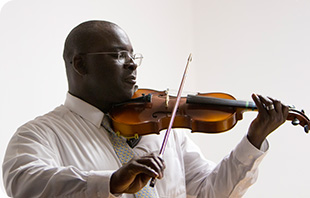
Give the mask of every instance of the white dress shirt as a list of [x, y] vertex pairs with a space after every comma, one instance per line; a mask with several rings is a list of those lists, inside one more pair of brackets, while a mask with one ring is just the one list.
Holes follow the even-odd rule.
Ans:
[[[101, 125], [104, 113], [93, 106], [67, 93], [65, 104], [58, 107], [54, 110], [27, 123], [20, 127], [11, 139], [7, 149], [3, 164], [3, 177], [6, 190], [9, 196], [20, 197], [114, 197], [109, 191], [109, 184], [112, 173], [119, 168], [121, 164], [111, 145], [107, 132]], [[198, 148], [187, 136], [182, 130], [174, 130], [171, 134], [163, 157], [166, 165], [163, 179], [157, 181], [155, 188], [159, 196], [163, 198], [189, 198], [196, 197], [207, 198], [241, 197], [252, 184], [256, 181], [258, 164], [265, 155], [268, 145], [266, 140], [260, 151], [251, 145], [245, 136], [232, 152], [217, 165], [205, 159]], [[162, 143], [164, 132], [159, 135], [145, 135], [134, 149], [138, 156], [153, 152], [158, 153]], [[122, 193], [121, 197], [127, 198], [135, 196]]]

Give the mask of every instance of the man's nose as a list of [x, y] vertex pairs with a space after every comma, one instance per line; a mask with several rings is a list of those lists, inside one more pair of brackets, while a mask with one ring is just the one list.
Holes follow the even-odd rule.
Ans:
[[131, 59], [130, 62], [129, 62], [125, 64], [124, 65], [125, 69], [137, 70], [135, 69], [139, 66], [134, 62], [135, 61]]

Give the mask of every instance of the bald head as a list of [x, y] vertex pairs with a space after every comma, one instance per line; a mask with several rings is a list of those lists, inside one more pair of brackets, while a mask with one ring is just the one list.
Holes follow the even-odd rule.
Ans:
[[107, 111], [113, 104], [127, 100], [131, 98], [134, 92], [137, 65], [132, 61], [125, 63], [119, 61], [118, 52], [122, 51], [133, 52], [133, 48], [127, 34], [120, 27], [113, 23], [105, 21], [99, 21], [89, 21], [82, 23], [73, 29], [69, 34], [65, 42], [63, 56], [65, 61], [69, 92], [74, 95], [95, 106], [103, 111]]
[[98, 39], [104, 39], [105, 34], [106, 35], [111, 34], [111, 30], [115, 28], [115, 27], [119, 28], [116, 24], [106, 21], [93, 20], [91, 21], [87, 21], [80, 24], [73, 29], [69, 34], [66, 39], [64, 47], [63, 57], [65, 61], [66, 65], [71, 62], [72, 62], [73, 56], [80, 53], [85, 53], [89, 52], [89, 48], [97, 44]]
[[91, 52], [102, 51], [102, 47], [103, 48], [110, 43], [111, 37], [118, 36], [118, 32], [124, 32], [121, 28], [115, 24], [107, 21], [95, 20], [90, 20], [92, 21], [87, 21], [80, 24], [71, 30], [66, 39], [64, 46], [63, 57], [65, 62], [67, 78], [68, 79], [69, 91], [73, 92], [73, 89], [79, 88], [83, 82], [81, 80], [81, 75], [85, 73], [87, 68], [84, 67], [84, 63], [81, 59], [80, 55]]

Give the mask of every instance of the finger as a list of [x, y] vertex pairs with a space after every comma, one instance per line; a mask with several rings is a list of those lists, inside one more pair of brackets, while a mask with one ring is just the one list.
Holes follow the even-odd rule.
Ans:
[[166, 167], [165, 162], [162, 157], [158, 156], [157, 159], [159, 159], [163, 165], [164, 170]]
[[141, 159], [137, 160], [138, 162], [147, 166], [153, 169], [153, 170], [159, 175], [155, 177], [162, 178], [163, 176], [163, 171], [165, 167], [163, 160], [153, 154], [151, 155], [142, 157]]
[[259, 112], [265, 111], [265, 109], [257, 94], [253, 93], [252, 96], [252, 98], [255, 103], [257, 107]]
[[143, 173], [144, 174], [148, 176], [149, 177], [159, 177], [159, 175], [158, 171], [157, 171], [153, 168], [149, 166], [150, 163], [145, 160], [142, 160], [140, 159], [133, 162], [133, 163], [129, 165], [132, 170], [133, 171], [134, 171], [136, 175]]
[[281, 115], [284, 121], [285, 121], [288, 115], [289, 109], [287, 105], [285, 105], [279, 100], [268, 97], [271, 101], [272, 100], [275, 107], [275, 109], [277, 113], [281, 113]]
[[166, 168], [163, 158], [159, 156], [154, 154], [153, 152], [150, 156], [152, 156], [152, 157], [160, 166], [161, 167], [164, 169], [165, 168]]
[[154, 156], [153, 158], [158, 166], [159, 167], [158, 172], [160, 173], [158, 178], [161, 179], [163, 176], [164, 170], [166, 167], [164, 161], [161, 157], [157, 156]]
[[274, 110], [279, 113], [282, 113], [282, 103], [278, 100], [268, 97], [268, 100], [269, 98], [272, 102], [274, 106]]
[[283, 118], [285, 122], [287, 118], [289, 113], [289, 107], [286, 105], [282, 105]]
[[267, 106], [273, 104], [273, 102], [270, 98], [262, 96], [263, 95], [258, 95], [258, 96], [261, 101], [263, 105]]
[[269, 114], [274, 115], [276, 113], [274, 103], [273, 105], [273, 100], [272, 100], [269, 98], [265, 97], [261, 95], [258, 95], [259, 98], [262, 102], [263, 107], [264, 105], [265, 112], [267, 112]]

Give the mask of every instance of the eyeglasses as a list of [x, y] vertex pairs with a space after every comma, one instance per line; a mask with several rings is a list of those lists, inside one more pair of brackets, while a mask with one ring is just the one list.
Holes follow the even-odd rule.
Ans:
[[96, 52], [86, 53], [83, 55], [113, 55], [113, 54], [117, 55], [117, 56], [119, 63], [124, 64], [130, 64], [132, 60], [137, 66], [140, 66], [142, 62], [143, 57], [142, 54], [138, 53], [132, 55], [127, 51], [120, 51], [118, 52]]

